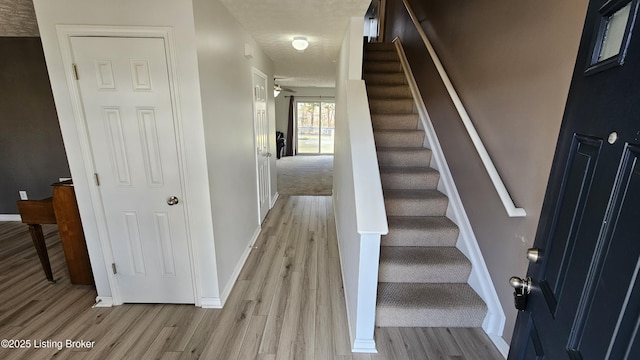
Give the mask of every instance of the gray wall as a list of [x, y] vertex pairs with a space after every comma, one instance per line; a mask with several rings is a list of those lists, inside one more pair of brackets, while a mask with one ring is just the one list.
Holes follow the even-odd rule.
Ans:
[[0, 123], [2, 127], [0, 134], [0, 214], [18, 214], [16, 203], [19, 190], [26, 190], [30, 199], [37, 199], [51, 196], [52, 191], [50, 185], [62, 177], [71, 177], [64, 148], [45, 64], [41, 41], [36, 37], [0, 37], [0, 94]]
[[[253, 109], [253, 67], [266, 75], [269, 90], [273, 85], [273, 62], [219, 1], [205, 0], [193, 1], [202, 105], [211, 198], [216, 254], [220, 288], [230, 290], [234, 280], [234, 272], [246, 251], [250, 242], [259, 229], [256, 160]], [[275, 139], [272, 92], [267, 92], [270, 138]], [[250, 59], [243, 56], [244, 44], [249, 44], [254, 50], [254, 56]], [[271, 174], [275, 175], [275, 156], [270, 159]], [[271, 140], [269, 151], [275, 154], [275, 140]], [[272, 176], [272, 197], [278, 187]]]
[[527, 210], [527, 218], [509, 218], [506, 213], [436, 71], [400, 0], [388, 0], [386, 39], [391, 40], [397, 36], [401, 39], [481, 249], [507, 318], [503, 337], [510, 342], [516, 316], [508, 280], [511, 275], [526, 275], [527, 262], [524, 257], [527, 248], [532, 246], [539, 217], [586, 11], [587, 0], [521, 2], [460, 0], [456, 1], [414, 0], [410, 2], [434, 46], [516, 205]]

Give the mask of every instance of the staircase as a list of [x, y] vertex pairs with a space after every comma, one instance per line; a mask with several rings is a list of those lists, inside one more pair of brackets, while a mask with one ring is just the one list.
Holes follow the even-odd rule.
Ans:
[[456, 247], [459, 229], [446, 215], [449, 199], [437, 189], [440, 174], [430, 167], [431, 151], [423, 146], [425, 137], [425, 131], [418, 129], [419, 116], [394, 45], [390, 43], [372, 43], [365, 46], [364, 79], [366, 84], [389, 227], [389, 234], [382, 237], [381, 243], [376, 325], [382, 327], [480, 327], [486, 314], [486, 305], [467, 283], [472, 264]]

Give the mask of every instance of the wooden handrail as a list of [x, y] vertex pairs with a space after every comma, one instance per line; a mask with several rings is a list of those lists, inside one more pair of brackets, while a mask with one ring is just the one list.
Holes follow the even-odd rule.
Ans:
[[424, 43], [446, 88], [473, 143], [483, 163], [509, 217], [526, 217], [526, 211], [522, 208], [516, 207], [484, 145], [471, 120], [463, 104], [431, 43], [407, 0], [403, 0], [406, 9], [412, 21]]

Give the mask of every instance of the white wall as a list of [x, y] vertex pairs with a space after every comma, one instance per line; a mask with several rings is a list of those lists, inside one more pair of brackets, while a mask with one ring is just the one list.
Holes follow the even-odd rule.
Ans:
[[187, 180], [185, 198], [185, 204], [190, 215], [189, 222], [190, 234], [198, 251], [201, 255], [199, 279], [201, 287], [201, 297], [219, 297], [215, 260], [213, 256], [213, 237], [207, 168], [203, 130], [192, 6], [190, 0], [138, 0], [116, 1], [78, 0], [35, 0], [34, 4], [58, 116], [76, 192], [97, 290], [99, 297], [110, 298], [112, 294], [108, 276], [109, 267], [105, 264], [98, 233], [96, 218], [91, 201], [90, 188], [92, 181], [87, 175], [91, 170], [85, 168], [80, 146], [80, 138], [75, 125], [74, 115], [56, 32], [56, 24], [92, 24], [129, 26], [134, 25], [171, 27], [173, 31], [175, 60], [179, 79], [177, 86], [181, 106], [179, 111], [182, 122], [185, 150]]
[[[130, 0], [126, 1], [66, 0], [35, 0], [34, 3], [53, 92], [70, 168], [74, 182], [99, 298], [108, 299], [113, 295], [109, 279], [110, 266], [106, 265], [91, 197], [92, 180], [81, 153], [81, 137], [77, 130], [56, 30], [57, 24], [68, 24], [130, 26], [147, 26], [172, 28], [180, 118], [183, 137], [186, 179], [184, 200], [189, 216], [189, 232], [194, 245], [198, 271], [196, 277], [200, 290], [197, 302], [209, 307], [224, 300], [223, 290], [231, 288], [233, 278], [248, 253], [248, 246], [258, 229], [256, 169], [253, 128], [251, 72], [254, 66], [270, 76], [269, 86], [273, 85], [273, 63], [218, 1], [192, 0]], [[268, 107], [271, 132], [275, 132], [275, 102], [270, 98]], [[244, 56], [244, 43], [254, 46], [254, 58], [248, 61]], [[273, 196], [277, 188], [275, 180], [275, 158], [271, 158]], [[275, 154], [275, 140], [270, 147]]]
[[340, 254], [350, 337], [353, 345], [355, 333], [357, 301], [357, 283], [358, 255], [360, 251], [359, 235], [357, 233], [354, 188], [349, 137], [349, 130], [347, 118], [346, 89], [347, 74], [349, 70], [349, 62], [348, 51], [351, 32], [348, 28], [342, 47], [337, 70], [336, 91], [336, 121], [334, 155], [333, 200]]
[[[230, 290], [245, 257], [248, 253], [250, 242], [259, 229], [257, 199], [257, 183], [252, 102], [252, 66], [268, 75], [270, 89], [273, 85], [273, 62], [259, 47], [222, 4], [215, 0], [193, 0], [203, 113], [207, 160], [211, 190], [211, 200], [219, 281], [223, 300]], [[270, 149], [275, 155], [275, 115], [273, 109], [273, 93], [269, 92]], [[244, 56], [245, 43], [253, 48], [253, 57], [249, 59]], [[271, 157], [271, 173], [275, 175], [275, 157]], [[277, 188], [276, 183], [272, 180], [272, 196]]]

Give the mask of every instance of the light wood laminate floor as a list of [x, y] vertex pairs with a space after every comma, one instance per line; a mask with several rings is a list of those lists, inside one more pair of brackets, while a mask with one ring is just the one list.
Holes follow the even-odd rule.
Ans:
[[[331, 198], [322, 196], [282, 196], [268, 215], [260, 235], [223, 310], [198, 308], [190, 305], [124, 305], [111, 308], [92, 308], [96, 294], [91, 287], [70, 285], [56, 226], [44, 226], [56, 284], [49, 284], [45, 279], [25, 225], [20, 223], [0, 222], [0, 339], [18, 339], [31, 341], [29, 349], [0, 349], [0, 359], [294, 359], [345, 360], [458, 359], [489, 360], [502, 358], [481, 329], [447, 329], [387, 328], [375, 330], [379, 354], [351, 354], [350, 349], [345, 307]], [[54, 341], [67, 341], [94, 341], [92, 349], [68, 349], [65, 343], [59, 351]], [[35, 349], [36, 341], [42, 347], [55, 347]]]

